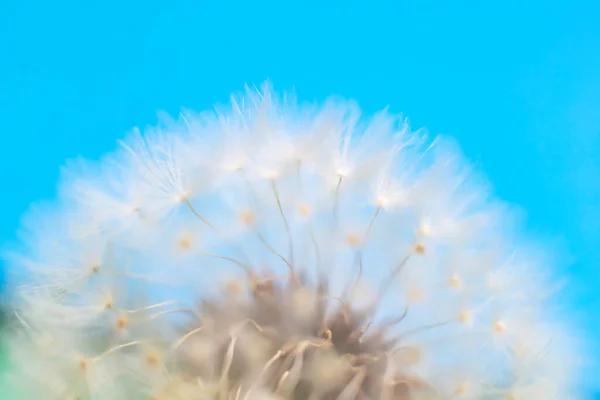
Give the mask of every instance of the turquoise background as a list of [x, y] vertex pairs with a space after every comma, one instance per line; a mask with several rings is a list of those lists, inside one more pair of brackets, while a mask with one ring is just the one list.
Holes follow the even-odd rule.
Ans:
[[431, 132], [453, 135], [459, 140], [467, 156], [486, 172], [502, 198], [521, 206], [527, 211], [527, 224], [533, 235], [543, 237], [561, 256], [572, 281], [574, 307], [584, 316], [589, 333], [599, 329], [600, 231], [600, 1], [539, 0], [521, 1], [370, 0], [244, 1], [131, 1], [1, 0], [0, 9], [0, 241], [13, 240], [21, 216], [32, 201], [54, 195], [60, 167], [66, 159], [80, 155], [94, 159], [115, 147], [115, 140], [134, 126], [156, 123], [156, 109], [177, 113], [181, 106], [202, 110], [217, 102], [227, 102], [229, 93], [268, 78], [280, 89], [295, 87], [303, 100], [337, 94], [358, 99], [368, 113], [386, 106], [405, 113], [416, 127], [426, 126]]

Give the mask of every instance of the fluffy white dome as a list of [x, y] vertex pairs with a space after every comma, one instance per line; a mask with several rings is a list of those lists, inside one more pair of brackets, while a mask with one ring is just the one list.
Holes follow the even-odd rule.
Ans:
[[[158, 399], [222, 399], [289, 398], [301, 381], [310, 379], [313, 386], [310, 399], [329, 399], [327, 391], [344, 384], [336, 395], [339, 400], [425, 398], [462, 399], [572, 399], [576, 354], [565, 313], [554, 312], [546, 267], [515, 232], [509, 209], [488, 196], [489, 188], [473, 174], [451, 142], [411, 131], [404, 120], [385, 111], [364, 120], [354, 104], [334, 99], [320, 106], [302, 105], [289, 97], [279, 100], [268, 86], [233, 99], [231, 108], [221, 112], [187, 113], [143, 133], [136, 131], [99, 165], [80, 162], [72, 164], [65, 175], [58, 208], [38, 212], [28, 219], [25, 251], [13, 259], [16, 268], [28, 268], [27, 283], [19, 289], [21, 331], [15, 336], [15, 356], [28, 374], [27, 385], [46, 399], [130, 399], [132, 389]], [[375, 356], [387, 359], [380, 387], [367, 393], [368, 364], [340, 347], [331, 320], [319, 314], [318, 302], [326, 300], [329, 312], [337, 307], [368, 315], [354, 333], [357, 344], [383, 321], [398, 317], [387, 333], [395, 342], [390, 346], [378, 346]], [[284, 315], [271, 325], [243, 312], [264, 289], [269, 280], [284, 282], [278, 308]], [[197, 310], [195, 300], [218, 295], [222, 314]], [[295, 339], [277, 350], [267, 332], [270, 328]], [[256, 374], [243, 377], [235, 365], [240, 353]], [[310, 349], [334, 343], [330, 353], [309, 356]], [[327, 295], [304, 282], [328, 282]], [[325, 330], [312, 333], [308, 327], [319, 317]], [[278, 380], [264, 378], [279, 360]], [[403, 378], [407, 383], [405, 392], [392, 391]]]

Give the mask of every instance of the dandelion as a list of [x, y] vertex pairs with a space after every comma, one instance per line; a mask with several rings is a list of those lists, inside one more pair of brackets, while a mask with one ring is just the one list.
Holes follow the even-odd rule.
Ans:
[[512, 231], [510, 210], [492, 197], [447, 139], [429, 139], [420, 131], [413, 132], [405, 120], [385, 110], [370, 119], [361, 117], [356, 105], [333, 99], [322, 106], [303, 106], [289, 96], [279, 99], [267, 84], [233, 98], [231, 108], [198, 114], [188, 112], [144, 133], [137, 131], [96, 169], [73, 164], [67, 172], [57, 207], [34, 215], [25, 229], [23, 250], [10, 255], [13, 267], [21, 271], [12, 337], [13, 358], [21, 372], [15, 376], [33, 398], [58, 399], [251, 400], [363, 400], [577, 398], [579, 347], [570, 313], [557, 312], [545, 264], [534, 260], [534, 250]]

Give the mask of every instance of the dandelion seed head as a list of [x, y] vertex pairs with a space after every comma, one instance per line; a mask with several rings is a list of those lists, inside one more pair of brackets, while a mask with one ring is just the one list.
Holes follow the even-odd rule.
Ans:
[[511, 215], [474, 174], [451, 141], [442, 138], [430, 139], [421, 131], [412, 131], [406, 120], [385, 110], [372, 117], [363, 117], [355, 103], [333, 99], [322, 105], [300, 105], [293, 96], [278, 97], [268, 85], [233, 98], [231, 106], [200, 114], [187, 112], [143, 133], [137, 130], [121, 143], [121, 148], [94, 168], [82, 162], [65, 174], [57, 207], [39, 212], [29, 219], [22, 253], [10, 260], [22, 272], [24, 283], [18, 290], [13, 355], [34, 398], [62, 399], [249, 400], [364, 400], [576, 398], [577, 368], [581, 352], [569, 313], [556, 312], [548, 265], [527, 257], [528, 245], [507, 226]]

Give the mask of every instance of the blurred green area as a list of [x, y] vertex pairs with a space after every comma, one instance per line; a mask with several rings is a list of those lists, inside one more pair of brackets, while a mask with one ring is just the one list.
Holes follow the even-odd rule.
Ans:
[[[14, 397], [9, 395], [14, 395], [14, 394], [10, 387], [10, 383], [7, 378], [7, 376], [10, 371], [10, 365], [7, 353], [6, 344], [4, 340], [0, 344], [0, 392], [1, 398], [5, 399], [14, 399]], [[2, 335], [2, 339], [4, 339], [4, 335]]]
[[6, 341], [7, 336], [8, 320], [6, 310], [3, 306], [0, 310], [0, 399], [5, 400], [26, 400], [23, 396], [18, 394], [14, 387], [14, 386], [9, 377], [11, 370], [11, 365], [9, 356], [9, 352], [7, 340]]
[[3, 339], [0, 348], [0, 399], [5, 400], [31, 400], [18, 391], [15, 386], [15, 382], [11, 380], [10, 373], [13, 372], [8, 355], [8, 350], [5, 342]]

